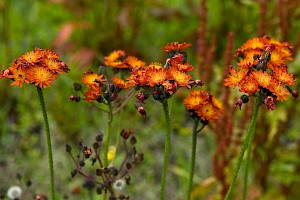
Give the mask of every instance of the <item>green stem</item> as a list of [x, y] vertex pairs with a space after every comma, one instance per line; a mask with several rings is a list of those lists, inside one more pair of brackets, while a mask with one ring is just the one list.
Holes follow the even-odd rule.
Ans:
[[106, 138], [104, 146], [105, 146], [104, 151], [104, 167], [107, 167], [108, 165], [108, 155], [109, 143], [111, 135], [111, 129], [113, 117], [112, 112], [112, 107], [111, 102], [108, 102], [109, 109], [108, 116], [108, 125], [106, 134]]
[[[236, 181], [239, 170], [240, 169], [244, 154], [246, 150], [246, 149], [250, 148], [251, 150], [252, 143], [251, 138], [253, 138], [255, 127], [257, 117], [259, 108], [259, 103], [260, 98], [258, 97], [256, 97], [255, 101], [255, 105], [253, 113], [248, 130], [247, 131], [246, 136], [243, 143], [242, 147], [238, 156], [238, 159], [236, 164], [235, 167], [234, 173], [228, 190], [224, 200], [226, 200], [230, 199], [230, 196]], [[245, 169], [248, 170], [248, 168]]]
[[45, 103], [42, 90], [41, 88], [37, 86], [37, 90], [41, 106], [43, 114], [45, 126], [46, 134], [47, 145], [48, 151], [48, 159], [50, 174], [50, 181], [51, 199], [54, 200], [55, 200], [54, 180], [54, 173], [53, 160], [52, 151], [51, 138], [49, 126]]
[[165, 141], [164, 158], [163, 169], [162, 173], [161, 186], [161, 193], [160, 198], [161, 200], [165, 200], [166, 190], [166, 181], [167, 173], [169, 158], [170, 149], [171, 131], [170, 118], [168, 106], [168, 102], [166, 101], [162, 103], [163, 105], [164, 112], [166, 123], [166, 132]]
[[[189, 179], [187, 193], [187, 200], [190, 200], [192, 188], [194, 172], [195, 164], [196, 147], [197, 141], [197, 136], [198, 132], [197, 130], [199, 122], [199, 119], [195, 119], [194, 122], [193, 130], [192, 141], [192, 146], [191, 159], [189, 175]], [[205, 127], [204, 123], [200, 130], [201, 130]]]
[[253, 117], [255, 117], [252, 129], [251, 128], [250, 136], [248, 144], [246, 158], [245, 167], [243, 189], [242, 200], [246, 200], [247, 190], [248, 175], [250, 159], [251, 157], [252, 145], [254, 137], [255, 128], [256, 124], [256, 120], [259, 108], [259, 97], [256, 98], [255, 106], [254, 110]]

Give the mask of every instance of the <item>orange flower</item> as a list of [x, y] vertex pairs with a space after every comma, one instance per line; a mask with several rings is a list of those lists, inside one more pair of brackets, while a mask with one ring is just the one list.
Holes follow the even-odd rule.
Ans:
[[29, 81], [29, 82], [33, 83], [37, 86], [41, 87], [42, 88], [46, 88], [50, 86], [57, 78], [57, 74], [52, 73], [52, 72], [45, 68], [41, 66], [37, 66], [36, 64], [36, 66], [26, 69], [26, 77]]
[[247, 77], [249, 76], [246, 77], [242, 80], [240, 84], [240, 88], [239, 90], [240, 92], [244, 92], [248, 94], [251, 94], [257, 92], [255, 91], [259, 91], [259, 89], [257, 81], [251, 77]]
[[9, 78], [10, 78], [14, 80], [12, 84], [10, 85], [15, 85], [20, 87], [21, 89], [24, 82], [28, 84], [29, 82], [26, 77], [26, 73], [24, 69], [20, 68], [17, 68], [16, 64], [13, 64], [10, 68], [9, 66], [9, 70], [10, 74], [6, 77]]
[[281, 66], [285, 64], [285, 60], [282, 54], [279, 50], [275, 50], [271, 52], [271, 56], [270, 60], [267, 64], [267, 67], [272, 70], [275, 70], [276, 68]]
[[238, 86], [239, 84], [246, 75], [248, 73], [248, 69], [243, 68], [239, 68], [235, 69], [234, 67], [230, 66], [228, 78], [224, 80], [225, 86], [234, 87]]
[[213, 121], [217, 119], [220, 115], [224, 113], [224, 109], [222, 104], [219, 100], [209, 93], [205, 91], [195, 90], [191, 90], [189, 96], [184, 99], [184, 103], [187, 110], [191, 111], [195, 111], [198, 116], [201, 120], [208, 121]]
[[188, 96], [184, 99], [184, 103], [186, 108], [186, 110], [196, 110], [198, 109], [200, 105], [205, 104], [208, 102], [209, 98], [209, 93], [205, 91], [197, 90], [191, 90], [189, 96]]
[[128, 68], [128, 65], [127, 65], [123, 62], [125, 58], [126, 55], [124, 51], [122, 50], [118, 50], [114, 51], [108, 55], [109, 56], [104, 57], [105, 61], [105, 65], [107, 66], [111, 66], [115, 68]]
[[[30, 65], [31, 66], [35, 66], [33, 65], [41, 61], [42, 59], [43, 54], [42, 54], [39, 52], [29, 51], [31, 52], [28, 52], [21, 56], [18, 60], [22, 61], [20, 62], [24, 62], [24, 61]], [[20, 65], [23, 66], [28, 67], [25, 65]]]
[[99, 75], [95, 73], [89, 73], [87, 74], [81, 79], [83, 83], [89, 87], [99, 86], [99, 83], [101, 83], [105, 84], [106, 82], [106, 80], [103, 74]]
[[269, 90], [275, 95], [277, 100], [283, 101], [288, 99], [288, 95], [290, 94], [286, 87], [278, 83], [277, 81], [273, 80], [272, 80], [270, 84]]
[[46, 61], [45, 59], [45, 64], [48, 69], [54, 73], [58, 73], [61, 74], [65, 71], [62, 68], [62, 67], [61, 63], [56, 60], [52, 59], [47, 59]]
[[126, 60], [126, 63], [132, 68], [140, 68], [144, 67], [145, 64], [146, 63], [133, 56], [128, 56]]
[[183, 42], [185, 43], [183, 43], [173, 42], [169, 43], [164, 47], [161, 49], [167, 52], [174, 51], [182, 51], [182, 50], [187, 48], [191, 46], [191, 44], [189, 43]]
[[83, 95], [85, 95], [85, 99], [89, 102], [93, 102], [91, 101], [96, 100], [100, 97], [101, 93], [101, 87], [95, 86], [91, 87], [90, 87], [86, 93]]
[[151, 68], [147, 71], [147, 73], [149, 84], [149, 85], [153, 87], [153, 86], [161, 84], [167, 79], [167, 70], [163, 68], [159, 69], [155, 69]]
[[191, 82], [191, 75], [188, 74], [180, 71], [178, 70], [176, 69], [178, 68], [171, 67], [169, 70], [169, 80], [174, 80], [178, 85], [183, 86], [187, 86], [185, 87], [191, 88], [190, 84]]
[[251, 72], [250, 76], [254, 78], [257, 82], [259, 86], [266, 88], [268, 88], [269, 85], [272, 78], [267, 72], [263, 72], [262, 70], [258, 70], [260, 71]]
[[274, 75], [273, 75], [280, 84], [294, 85], [295, 83], [295, 79], [293, 78], [293, 74], [291, 74], [287, 72], [287, 68], [285, 67], [281, 67], [277, 68], [274, 72]]
[[127, 89], [135, 85], [136, 84], [135, 81], [128, 79], [130, 80], [126, 82], [126, 81], [121, 79], [117, 77], [113, 77], [112, 80], [116, 86], [122, 89]]

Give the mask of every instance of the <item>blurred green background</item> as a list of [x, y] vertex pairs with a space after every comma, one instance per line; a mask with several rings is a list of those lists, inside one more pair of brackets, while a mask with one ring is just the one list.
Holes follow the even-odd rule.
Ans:
[[[294, 45], [294, 61], [289, 64], [289, 70], [299, 79], [300, 65], [299, 47], [300, 43], [300, 3], [296, 0], [228, 0], [224, 1], [214, 0], [142, 0], [99, 0], [0, 0], [0, 66], [1, 70], [6, 69], [13, 60], [26, 52], [36, 48], [48, 48], [59, 53], [61, 60], [68, 64], [71, 70], [68, 74], [62, 75], [51, 88], [45, 89], [44, 93], [50, 120], [54, 153], [56, 184], [59, 200], [66, 195], [71, 199], [88, 199], [88, 192], [82, 187], [83, 179], [78, 177], [73, 179], [69, 176], [74, 165], [65, 152], [65, 144], [75, 145], [78, 139], [82, 138], [87, 142], [91, 142], [99, 131], [105, 132], [107, 119], [105, 115], [87, 102], [73, 103], [69, 102], [69, 96], [75, 93], [72, 84], [79, 81], [87, 67], [97, 71], [105, 56], [114, 50], [121, 49], [130, 55], [134, 55], [147, 63], [152, 62], [165, 62], [165, 53], [160, 49], [166, 44], [173, 41], [192, 43], [192, 47], [188, 49], [188, 61], [195, 66], [194, 78], [200, 78], [205, 72], [197, 73], [197, 69], [209, 65], [212, 75], [205, 87], [221, 97], [224, 92], [222, 74], [226, 67], [224, 55], [230, 31], [234, 34], [231, 54], [247, 40], [265, 34], [282, 41], [286, 41]], [[9, 186], [19, 184], [15, 177], [17, 173], [23, 174], [25, 180], [30, 179], [33, 183], [31, 190], [35, 193], [48, 193], [48, 171], [45, 145], [43, 120], [35, 88], [31, 85], [24, 85], [23, 88], [11, 87], [9, 80], [0, 80], [0, 193], [5, 193]], [[300, 199], [300, 167], [299, 108], [298, 101], [291, 98], [286, 102], [278, 102], [275, 111], [267, 111], [263, 108], [260, 114], [255, 139], [255, 146], [251, 164], [249, 194], [249, 199]], [[136, 111], [133, 103], [129, 103], [119, 115], [114, 118], [113, 130], [115, 137], [124, 128], [132, 128], [138, 140], [137, 149], [145, 154], [145, 161], [132, 173], [132, 184], [124, 189], [134, 199], [157, 199], [159, 195], [160, 180], [164, 140], [164, 120], [162, 108], [158, 102], [148, 101], [146, 105], [147, 117], [143, 119]], [[182, 101], [187, 92], [182, 88], [175, 97], [175, 104], [172, 116], [172, 143], [170, 167], [167, 190], [168, 199], [184, 199], [188, 174], [192, 124], [184, 108]], [[216, 148], [215, 124], [205, 128], [198, 140], [194, 195], [195, 199], [223, 199], [220, 192], [221, 184], [213, 175], [213, 158]], [[247, 126], [241, 126], [245, 112], [237, 110], [232, 120], [236, 121], [232, 135], [240, 138]], [[200, 48], [207, 49], [208, 56], [213, 53], [212, 61], [208, 63], [202, 62], [199, 53]], [[224, 167], [227, 182], [231, 179], [234, 159]], [[235, 89], [226, 101], [231, 105], [240, 94]], [[235, 158], [240, 143], [232, 144], [229, 154]], [[236, 189], [236, 199], [239, 199], [239, 191], [242, 185], [239, 179]], [[80, 194], [73, 194], [72, 189], [78, 185], [81, 189]], [[199, 41], [204, 41], [205, 46], [199, 47]], [[251, 105], [243, 108], [251, 111]], [[250, 120], [246, 117], [246, 123]]]

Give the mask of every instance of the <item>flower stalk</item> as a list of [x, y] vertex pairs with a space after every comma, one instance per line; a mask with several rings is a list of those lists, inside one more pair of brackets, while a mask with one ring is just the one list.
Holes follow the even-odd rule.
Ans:
[[161, 193], [160, 198], [161, 200], [165, 200], [166, 192], [166, 181], [167, 173], [169, 158], [170, 149], [171, 131], [170, 118], [168, 105], [168, 101], [166, 99], [163, 103], [162, 101], [164, 112], [165, 117], [166, 123], [165, 121], [166, 128], [165, 145], [164, 154], [164, 158], [162, 174], [161, 185]]
[[253, 113], [248, 130], [247, 129], [246, 137], [244, 141], [238, 157], [237, 163], [236, 163], [234, 172], [229, 188], [225, 197], [225, 200], [229, 200], [236, 181], [238, 173], [242, 163], [244, 154], [247, 148], [247, 151], [248, 149], [246, 164], [244, 181], [244, 185], [243, 198], [246, 196], [247, 188], [245, 188], [247, 184], [247, 180], [246, 176], [248, 176], [248, 167], [250, 159], [250, 156], [252, 145], [255, 129], [256, 121], [258, 114], [259, 107], [260, 103], [260, 98], [258, 95], [255, 99], [255, 104]]
[[192, 187], [193, 181], [194, 172], [195, 164], [195, 157], [196, 153], [197, 137], [198, 133], [204, 128], [205, 124], [203, 124], [200, 130], [197, 130], [199, 122], [199, 120], [200, 119], [196, 118], [194, 120], [193, 132], [192, 139], [192, 146], [191, 159], [189, 175], [189, 180], [188, 184], [187, 195], [186, 199], [189, 200], [190, 200], [191, 196]]
[[111, 102], [108, 102], [109, 111], [108, 114], [108, 123], [106, 136], [104, 152], [104, 166], [107, 167], [108, 165], [108, 157], [109, 143], [111, 135], [111, 130], [113, 118], [112, 107]]
[[48, 155], [48, 160], [50, 176], [50, 183], [51, 199], [54, 200], [55, 200], [55, 192], [54, 185], [55, 187], [54, 180], [54, 173], [53, 160], [52, 151], [51, 138], [49, 126], [47, 112], [42, 90], [39, 86], [36, 86], [40, 102], [42, 110], [45, 126], [46, 136]]

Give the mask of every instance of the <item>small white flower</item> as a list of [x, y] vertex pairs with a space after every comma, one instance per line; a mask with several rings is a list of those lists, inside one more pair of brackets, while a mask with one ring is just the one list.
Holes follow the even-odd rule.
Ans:
[[124, 187], [126, 183], [125, 182], [123, 179], [120, 179], [116, 180], [113, 184], [113, 188], [117, 190], [122, 190]]
[[15, 199], [19, 199], [21, 197], [22, 191], [21, 187], [17, 186], [12, 186], [8, 189], [7, 194], [8, 198], [13, 200]]

